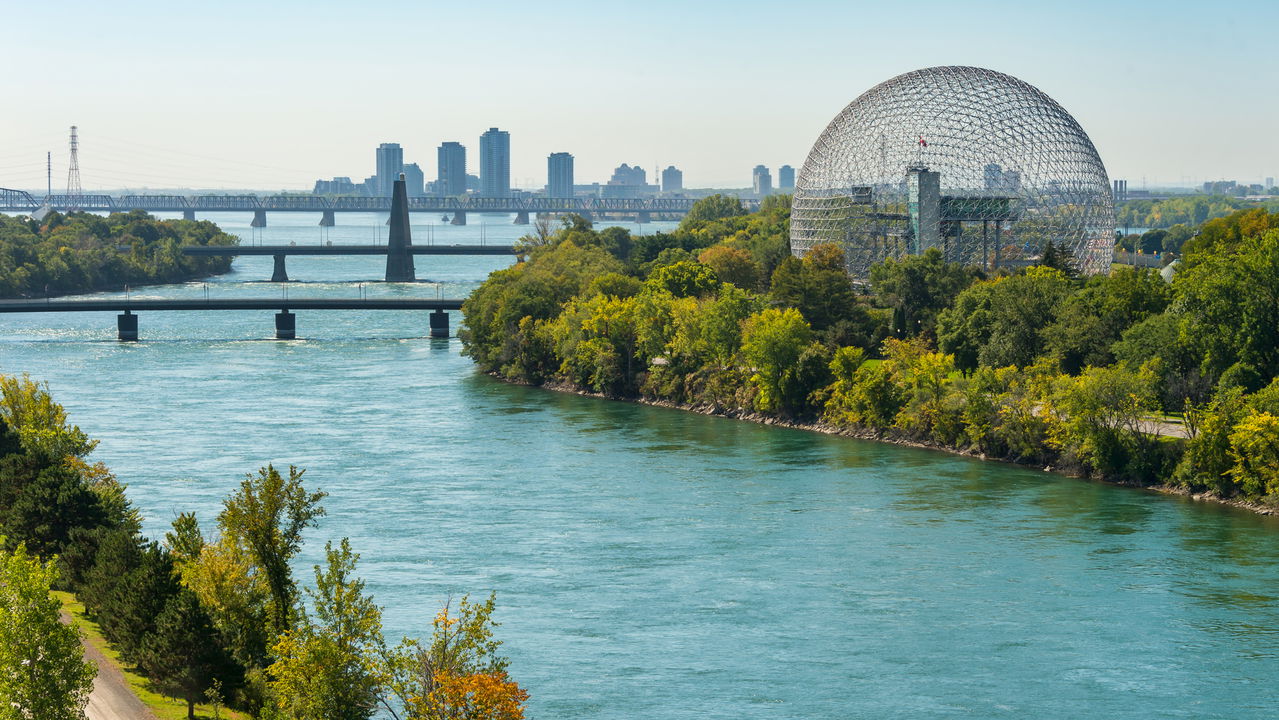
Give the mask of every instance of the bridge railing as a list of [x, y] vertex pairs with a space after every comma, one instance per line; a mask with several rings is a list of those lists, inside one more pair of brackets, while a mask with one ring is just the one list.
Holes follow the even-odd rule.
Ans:
[[191, 208], [195, 209], [216, 210], [256, 210], [262, 208], [258, 197], [254, 195], [206, 195], [190, 198]]

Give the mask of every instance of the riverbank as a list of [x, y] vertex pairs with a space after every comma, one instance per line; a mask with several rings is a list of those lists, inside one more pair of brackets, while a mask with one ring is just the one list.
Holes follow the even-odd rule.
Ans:
[[767, 425], [907, 447], [937, 451], [974, 459], [1035, 468], [1065, 477], [1100, 482], [1114, 486], [1144, 490], [1165, 495], [1174, 495], [1200, 502], [1206, 502], [1238, 508], [1261, 515], [1272, 516], [1279, 515], [1279, 508], [1261, 503], [1233, 498], [1227, 498], [1208, 492], [1196, 492], [1186, 488], [1166, 483], [1146, 485], [1129, 482], [1119, 482], [1091, 477], [1084, 468], [1044, 465], [1004, 458], [994, 458], [980, 452], [863, 428], [840, 427], [824, 422], [802, 422], [741, 409], [730, 409], [707, 404], [690, 404], [640, 397], [612, 397], [561, 381], [547, 382], [537, 386], [506, 378], [495, 372], [489, 372], [490, 376], [502, 382], [605, 400], [627, 402]]

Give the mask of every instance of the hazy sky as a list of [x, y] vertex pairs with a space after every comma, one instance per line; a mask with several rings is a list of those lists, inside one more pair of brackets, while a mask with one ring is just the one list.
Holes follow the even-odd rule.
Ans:
[[436, 146], [447, 139], [466, 144], [470, 169], [478, 165], [478, 136], [492, 125], [511, 132], [513, 185], [532, 188], [545, 184], [547, 153], [566, 150], [575, 156], [577, 182], [604, 181], [622, 161], [652, 169], [673, 164], [684, 170], [686, 187], [747, 187], [754, 164], [801, 166], [814, 140], [843, 106], [877, 83], [915, 68], [947, 64], [978, 65], [1014, 75], [1040, 88], [1071, 112], [1091, 136], [1112, 178], [1129, 178], [1131, 188], [1226, 178], [1254, 182], [1279, 174], [1279, 0], [1160, 2], [926, 2], [709, 1], [589, 2], [336, 2], [277, 0], [49, 2], [4, 4], [5, 101], [0, 112], [0, 187], [43, 188], [45, 151], [53, 151], [55, 193], [66, 186], [68, 126], [80, 127], [84, 189], [188, 186], [309, 189], [316, 178], [347, 174], [357, 181], [373, 173], [375, 145], [394, 141], [434, 179]]

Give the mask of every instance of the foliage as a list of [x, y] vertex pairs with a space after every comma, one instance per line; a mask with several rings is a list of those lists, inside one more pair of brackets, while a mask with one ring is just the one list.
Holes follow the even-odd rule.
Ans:
[[747, 214], [741, 203], [737, 198], [720, 194], [716, 194], [701, 199], [695, 202], [681, 222], [681, 229], [686, 230], [708, 222]]
[[1205, 373], [1220, 374], [1236, 363], [1243, 362], [1258, 370], [1261, 385], [1279, 374], [1279, 291], [1279, 230], [1269, 230], [1259, 236], [1247, 236], [1215, 253], [1188, 256], [1188, 267], [1176, 275], [1173, 284], [1180, 325], [1179, 341], [1191, 347]]
[[364, 592], [364, 582], [353, 575], [359, 556], [351, 551], [348, 540], [344, 537], [337, 549], [326, 543], [327, 567], [314, 566], [316, 589], [307, 591], [313, 602], [314, 620], [300, 607], [297, 626], [282, 635], [273, 648], [274, 662], [268, 669], [277, 707], [285, 716], [313, 720], [364, 720], [373, 716], [379, 701], [383, 677], [379, 661], [382, 654], [381, 611]]
[[1157, 407], [1154, 391], [1155, 375], [1148, 367], [1135, 372], [1116, 367], [1088, 368], [1077, 377], [1061, 377], [1054, 398], [1054, 406], [1058, 417], [1051, 430], [1050, 441], [1067, 455], [1097, 472], [1104, 478], [1131, 480], [1146, 483], [1153, 482], [1165, 470], [1156, 452], [1158, 446], [1148, 427], [1148, 417]]
[[484, 603], [472, 603], [464, 595], [454, 614], [448, 602], [434, 619], [431, 641], [428, 646], [407, 637], [387, 655], [390, 691], [403, 705], [407, 720], [515, 720], [522, 717], [522, 705], [529, 695], [506, 678], [507, 659], [499, 654], [501, 642], [493, 637], [495, 596], [491, 595]]
[[799, 408], [805, 388], [795, 386], [797, 367], [802, 355], [813, 340], [812, 330], [799, 312], [793, 309], [770, 309], [749, 316], [744, 322], [742, 334], [742, 353], [745, 363], [755, 371], [750, 380], [759, 390], [755, 405], [761, 411], [793, 412]]
[[43, 562], [29, 554], [21, 542], [13, 550], [4, 549], [4, 538], [0, 537], [0, 718], [7, 720], [80, 720], [87, 702], [97, 668], [84, 660], [78, 629], [59, 622], [60, 602], [49, 593], [56, 582], [57, 574], [53, 561]]
[[223, 535], [233, 538], [245, 549], [252, 562], [263, 575], [271, 594], [271, 601], [267, 608], [275, 634], [283, 633], [291, 627], [291, 617], [296, 591], [288, 563], [301, 548], [303, 528], [316, 525], [316, 520], [326, 514], [319, 502], [328, 494], [323, 492], [307, 492], [302, 483], [303, 470], [290, 466], [287, 480], [269, 463], [265, 468], [260, 468], [256, 476], [249, 474], [241, 483], [239, 490], [226, 500], [217, 521]]
[[188, 719], [194, 720], [196, 703], [205, 698], [210, 690], [233, 684], [240, 670], [223, 646], [210, 618], [201, 606], [197, 597], [190, 590], [181, 589], [169, 597], [162, 612], [155, 618], [154, 629], [143, 637], [137, 653], [138, 664], [151, 680], [152, 684], [165, 695], [182, 699], [188, 704]]
[[1267, 412], [1252, 411], [1236, 426], [1230, 437], [1230, 456], [1233, 461], [1229, 474], [1247, 496], [1273, 501], [1279, 494], [1279, 417]]
[[869, 275], [878, 300], [893, 310], [891, 333], [896, 337], [916, 336], [935, 337], [937, 315], [954, 303], [956, 297], [979, 277], [976, 272], [957, 263], [947, 262], [938, 248], [930, 248], [920, 255], [887, 260], [872, 267]]
[[41, 224], [21, 218], [0, 215], [0, 298], [33, 297], [116, 289], [134, 285], [181, 282], [229, 271], [232, 258], [182, 255], [181, 248], [188, 246], [235, 245], [239, 239], [220, 231], [211, 221], [157, 220], [141, 210], [127, 213], [114, 213], [104, 218], [90, 213], [50, 214]]
[[979, 365], [991, 367], [1015, 366], [1022, 367], [1032, 364], [1045, 348], [1041, 333], [1056, 317], [1059, 305], [1069, 296], [1071, 281], [1060, 270], [1038, 266], [1027, 269], [1024, 273], [975, 284], [959, 294], [953, 307], [942, 312], [938, 317], [937, 329], [938, 343], [941, 350], [955, 355], [957, 367], [969, 372]]

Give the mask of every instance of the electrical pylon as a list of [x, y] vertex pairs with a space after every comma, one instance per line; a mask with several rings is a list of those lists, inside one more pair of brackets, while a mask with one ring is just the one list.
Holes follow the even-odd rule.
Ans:
[[73, 212], [81, 209], [83, 195], [78, 160], [78, 149], [77, 126], [70, 126], [70, 157], [67, 184], [67, 212]]

